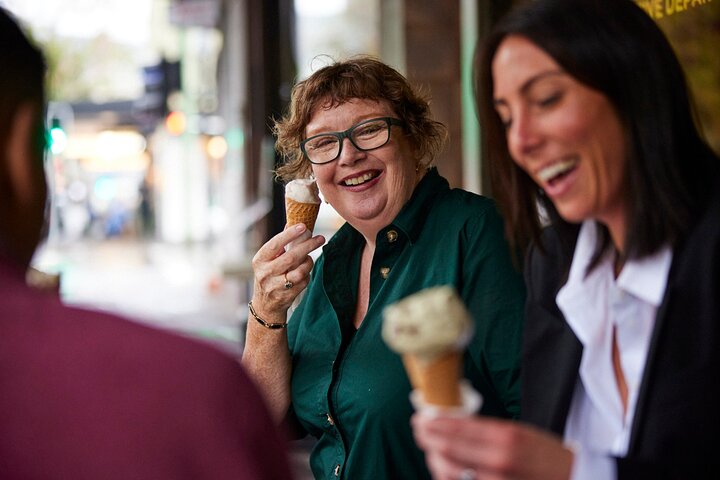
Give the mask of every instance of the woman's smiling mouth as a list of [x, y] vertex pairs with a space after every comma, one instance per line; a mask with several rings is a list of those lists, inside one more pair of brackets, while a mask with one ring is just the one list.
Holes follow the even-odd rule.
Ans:
[[378, 172], [368, 172], [363, 174], [356, 177], [351, 177], [344, 180], [341, 182], [346, 186], [355, 186], [360, 185], [378, 176]]
[[543, 168], [537, 172], [538, 179], [542, 182], [551, 185], [556, 181], [568, 173], [575, 168], [578, 162], [576, 159], [567, 159], [553, 164]]

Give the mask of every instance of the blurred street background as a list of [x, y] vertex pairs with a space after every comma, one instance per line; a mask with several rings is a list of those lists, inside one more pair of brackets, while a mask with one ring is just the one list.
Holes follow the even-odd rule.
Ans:
[[[458, 0], [446, 2], [423, 0], [6, 0], [0, 3], [18, 16], [45, 51], [49, 63], [47, 125], [51, 140], [46, 163], [51, 192], [47, 240], [35, 257], [35, 268], [60, 278], [60, 290], [65, 302], [112, 310], [167, 328], [210, 339], [239, 354], [251, 281], [250, 259], [261, 244], [285, 225], [282, 186], [273, 181], [272, 170], [279, 160], [274, 153], [271, 123], [285, 111], [292, 84], [328, 62], [360, 53], [375, 55], [398, 69], [430, 96], [434, 115], [449, 127], [450, 143], [435, 163], [452, 185], [487, 194], [472, 92], [472, 59], [476, 42], [512, 4], [512, 0]], [[720, 39], [720, 2], [663, 2], [637, 2], [666, 30], [687, 68], [707, 137], [720, 150], [720, 61], [714, 47]], [[330, 236], [343, 222], [328, 204], [323, 204], [316, 232]]]
[[[46, 53], [49, 65], [47, 126], [51, 140], [45, 166], [52, 193], [48, 213], [48, 238], [35, 257], [34, 267], [58, 282], [64, 302], [113, 311], [158, 326], [206, 340], [240, 356], [253, 275], [249, 263], [257, 248], [285, 225], [282, 186], [274, 182], [271, 171], [279, 160], [273, 150], [272, 121], [284, 112], [293, 83], [329, 62], [359, 53], [375, 55], [399, 70], [430, 96], [434, 116], [449, 127], [450, 142], [435, 164], [453, 186], [489, 195], [472, 92], [472, 64], [476, 42], [515, 1], [503, 0], [0, 0], [0, 4], [18, 16]], [[688, 73], [704, 131], [711, 145], [720, 152], [720, 15], [720, 1], [636, 0], [669, 36]], [[343, 222], [328, 204], [322, 204], [316, 232], [330, 236]], [[299, 478], [308, 475], [300, 454]]]
[[61, 272], [61, 293], [66, 303], [112, 311], [153, 324], [210, 340], [229, 352], [240, 356], [241, 324], [245, 318], [244, 310], [238, 306], [238, 299], [246, 293], [240, 292], [241, 282], [233, 278], [225, 278], [222, 273], [221, 259], [209, 244], [174, 244], [129, 238], [92, 240], [42, 247], [35, 262], [44, 269]]

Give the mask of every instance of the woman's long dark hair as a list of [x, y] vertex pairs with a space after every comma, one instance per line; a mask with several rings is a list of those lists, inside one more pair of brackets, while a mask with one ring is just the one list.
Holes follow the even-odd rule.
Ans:
[[[37, 46], [28, 39], [13, 15], [0, 6], [0, 65], [2, 65], [2, 75], [0, 75], [0, 105], [0, 155], [5, 153], [7, 140], [13, 125], [12, 121], [19, 107], [25, 103], [32, 103], [37, 105], [38, 110], [44, 110], [45, 100], [44, 79], [46, 68], [44, 56]], [[44, 146], [43, 139], [37, 139], [36, 146], [40, 151]]]
[[[512, 11], [498, 23], [486, 40], [476, 62], [476, 88], [492, 190], [506, 218], [506, 233], [510, 242], [521, 248], [531, 241], [539, 242], [541, 227], [537, 206], [545, 210], [551, 222], [563, 223], [552, 203], [532, 180], [511, 159], [505, 138], [505, 131], [493, 105], [494, 88], [491, 65], [499, 45], [509, 35], [522, 35], [545, 51], [569, 74], [582, 83], [604, 94], [615, 108], [624, 127], [628, 156], [625, 175], [629, 209], [625, 256], [639, 258], [653, 253], [666, 243], [674, 244], [688, 230], [706, 202], [716, 181], [720, 161], [701, 136], [683, 71], [667, 39], [651, 18], [631, 0], [535, 0]], [[609, 244], [609, 234], [604, 228], [604, 238], [596, 252], [596, 258]]]

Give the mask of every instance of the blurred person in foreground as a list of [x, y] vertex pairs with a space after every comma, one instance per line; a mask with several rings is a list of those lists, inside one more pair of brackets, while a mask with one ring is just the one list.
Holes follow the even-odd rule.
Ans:
[[[429, 286], [453, 285], [475, 318], [475, 335], [465, 355], [464, 374], [485, 399], [485, 414], [512, 419], [519, 414], [519, 356], [525, 296], [521, 275], [513, 268], [500, 217], [491, 200], [459, 189], [453, 189], [431, 164], [445, 139], [445, 127], [431, 118], [428, 104], [396, 70], [371, 57], [358, 57], [321, 68], [294, 87], [288, 115], [276, 123], [277, 147], [287, 160], [276, 172], [284, 180], [314, 176], [323, 197], [347, 221], [329, 241], [314, 267], [308, 254], [325, 242], [321, 236], [312, 237], [284, 251], [284, 247], [303, 234], [304, 226], [289, 228], [270, 239], [255, 255], [254, 312], [267, 323], [285, 324], [289, 305], [307, 285], [305, 296], [285, 328], [270, 329], [250, 318], [243, 363], [261, 386], [278, 421], [286, 417], [298, 420], [301, 430], [319, 439], [311, 455], [311, 466], [316, 478], [383, 479], [430, 478], [423, 456], [413, 441], [409, 420], [413, 409], [408, 398], [411, 388], [400, 357], [386, 346], [381, 337], [382, 309], [389, 304]], [[285, 288], [286, 277], [294, 286]]]
[[29, 42], [9, 13], [0, 7], [0, 64], [4, 70], [0, 80], [0, 479], [270, 479], [289, 478], [284, 441], [279, 437], [255, 388], [234, 359], [200, 343], [105, 314], [63, 307], [56, 293], [46, 293], [29, 287], [24, 283], [25, 272], [41, 236], [47, 192], [43, 169], [45, 87], [45, 66], [42, 53]]
[[[719, 158], [704, 142], [695, 123], [683, 72], [666, 38], [645, 12], [629, 0], [539, 0], [523, 5], [499, 23], [487, 40], [479, 65], [479, 99], [495, 195], [508, 221], [506, 233], [518, 243], [532, 239], [525, 272], [528, 297], [523, 359], [521, 417], [528, 425], [475, 417], [464, 420], [412, 418], [416, 436], [437, 479], [508, 478], [658, 478], [712, 478], [720, 473], [720, 458], [716, 451], [720, 420], [720, 193]], [[550, 226], [541, 229], [543, 214]]]

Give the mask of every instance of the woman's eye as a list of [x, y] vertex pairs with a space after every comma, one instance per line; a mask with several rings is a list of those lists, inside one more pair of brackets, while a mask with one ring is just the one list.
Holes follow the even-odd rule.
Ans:
[[362, 128], [354, 131], [354, 135], [357, 137], [369, 137], [373, 136], [377, 134], [381, 131], [384, 126], [373, 124], [371, 125], [363, 126]]
[[317, 150], [326, 149], [332, 147], [336, 140], [334, 137], [324, 137], [326, 138], [321, 138], [307, 144], [307, 147], [313, 150]]
[[562, 96], [561, 93], [556, 93], [542, 98], [536, 103], [542, 107], [546, 107], [551, 106], [558, 102]]
[[510, 128], [512, 121], [512, 119], [508, 117], [502, 117], [504, 116], [498, 113], [498, 117], [504, 129], [506, 130]]

